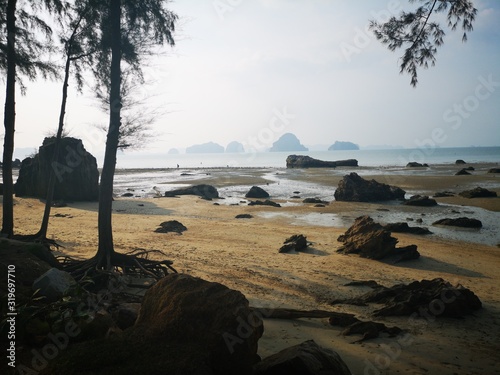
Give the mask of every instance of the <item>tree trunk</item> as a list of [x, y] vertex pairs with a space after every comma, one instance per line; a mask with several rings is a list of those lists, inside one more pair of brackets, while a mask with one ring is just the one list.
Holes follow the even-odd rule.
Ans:
[[14, 147], [15, 117], [15, 91], [16, 69], [16, 56], [15, 47], [16, 37], [15, 33], [16, 21], [16, 6], [17, 0], [8, 0], [6, 17], [7, 27], [7, 66], [6, 89], [6, 94], [4, 114], [4, 124], [5, 130], [4, 139], [2, 175], [3, 179], [3, 211], [2, 234], [12, 238], [13, 234], [14, 220], [13, 217], [13, 196], [14, 190], [12, 172], [12, 162]]
[[104, 161], [101, 175], [99, 197], [98, 226], [98, 232], [99, 238], [97, 255], [98, 261], [98, 267], [108, 269], [111, 267], [111, 259], [114, 253], [112, 230], [112, 212], [113, 190], [113, 183], [116, 164], [116, 157], [119, 141], [119, 133], [121, 122], [121, 70], [120, 65], [122, 53], [121, 48], [121, 28], [120, 24], [121, 16], [121, 0], [110, 0], [111, 35], [112, 41], [111, 51], [112, 55], [111, 59], [110, 82], [110, 119], [107, 137]]
[[62, 93], [62, 98], [57, 132], [52, 159], [47, 194], [44, 212], [41, 227], [36, 236], [41, 239], [46, 239], [47, 235], [49, 219], [53, 200], [56, 182], [55, 167], [58, 160], [61, 141], [64, 125], [64, 120], [66, 108], [68, 92], [68, 86], [72, 57], [71, 59], [74, 40], [82, 18], [80, 18], [74, 29], [72, 34], [68, 41], [66, 48], [66, 55], [65, 72]]

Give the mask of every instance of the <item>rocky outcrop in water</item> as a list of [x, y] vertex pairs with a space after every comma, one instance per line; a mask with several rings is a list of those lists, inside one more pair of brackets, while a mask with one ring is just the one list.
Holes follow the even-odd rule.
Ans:
[[245, 196], [247, 198], [267, 198], [270, 196], [268, 192], [267, 192], [263, 189], [257, 186], [252, 186]]
[[357, 174], [353, 172], [348, 175], [344, 176], [340, 182], [334, 194], [336, 201], [343, 201], [368, 202], [384, 201], [399, 199], [404, 199], [405, 191], [398, 187], [392, 186], [378, 182], [373, 179], [369, 181], [364, 179]]
[[225, 151], [224, 147], [220, 145], [213, 142], [207, 142], [207, 143], [195, 145], [186, 148], [186, 153], [222, 153]]
[[432, 199], [427, 196], [413, 195], [415, 196], [411, 196], [409, 200], [404, 201], [405, 206], [406, 205], [413, 206], [427, 207], [436, 206], [437, 204], [436, 200]]
[[335, 141], [335, 143], [331, 145], [328, 149], [328, 151], [335, 151], [340, 150], [338, 151], [345, 150], [359, 150], [359, 146], [358, 145], [351, 142], [345, 141]]
[[432, 223], [432, 225], [437, 225], [452, 226], [468, 228], [480, 228], [482, 227], [482, 223], [481, 221], [477, 219], [464, 217], [459, 217], [461, 218], [446, 218], [438, 220]]
[[23, 197], [29, 196], [42, 199], [46, 198], [51, 170], [55, 170], [56, 182], [53, 200], [72, 201], [96, 201], [98, 197], [98, 183], [99, 175], [96, 158], [86, 151], [81, 140], [69, 137], [63, 138], [61, 142], [59, 156], [56, 162], [52, 163], [55, 141], [55, 137], [49, 137], [44, 139], [43, 143], [35, 157], [29, 157], [23, 160], [15, 188], [16, 196]]
[[484, 188], [478, 187], [475, 188], [470, 190], [466, 190], [459, 193], [460, 196], [467, 198], [486, 198], [497, 197], [497, 193], [493, 191], [488, 190]]
[[201, 185], [196, 185], [184, 188], [174, 189], [175, 190], [166, 191], [164, 194], [165, 197], [173, 197], [183, 195], [195, 195], [200, 197], [204, 199], [210, 200], [214, 198], [219, 198], [219, 194], [216, 188], [211, 185], [205, 184], [199, 184]]
[[309, 156], [305, 155], [289, 155], [286, 160], [286, 164], [287, 168], [334, 168], [342, 166], [353, 167], [357, 167], [359, 162], [355, 159], [351, 159], [335, 161], [325, 161], [313, 158]]

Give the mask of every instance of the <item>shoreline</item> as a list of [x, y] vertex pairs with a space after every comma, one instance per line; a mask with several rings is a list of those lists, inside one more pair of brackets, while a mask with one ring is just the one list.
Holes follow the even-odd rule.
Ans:
[[[265, 357], [287, 347], [312, 338], [320, 345], [338, 352], [354, 374], [364, 374], [370, 363], [384, 374], [425, 373], [487, 374], [496, 372], [495, 356], [500, 349], [500, 291], [497, 287], [500, 283], [500, 249], [496, 246], [444, 238], [437, 235], [421, 236], [393, 232], [399, 246], [416, 244], [421, 255], [417, 260], [396, 264], [336, 253], [341, 243], [336, 240], [357, 216], [370, 213], [377, 223], [397, 215], [405, 219], [412, 216], [411, 226], [423, 225], [432, 220], [431, 208], [412, 208], [392, 203], [369, 203], [333, 202], [325, 207], [319, 207], [294, 201], [288, 196], [298, 184], [306, 189], [320, 183], [322, 191], [335, 187], [341, 176], [333, 176], [326, 171], [308, 170], [276, 175], [272, 171], [245, 171], [241, 177], [238, 169], [230, 176], [214, 173], [209, 176], [217, 187], [226, 183], [244, 187], [243, 192], [265, 176], [272, 183], [264, 189], [281, 188], [287, 195], [281, 208], [227, 204], [213, 205], [230, 199], [208, 201], [192, 196], [176, 198], [116, 198], [113, 204], [113, 234], [116, 251], [125, 253], [137, 249], [162, 250], [178, 272], [221, 283], [244, 294], [254, 307], [281, 307], [307, 310], [320, 309], [356, 314], [360, 319], [373, 320], [370, 308], [360, 306], [330, 305], [328, 301], [360, 295], [369, 289], [344, 286], [347, 282], [355, 280], [375, 280], [385, 286], [425, 279], [443, 278], [453, 284], [459, 283], [472, 290], [483, 302], [483, 309], [461, 320], [440, 319], [413, 326], [407, 317], [389, 317], [376, 320], [408, 330], [412, 342], [399, 347], [401, 338], [382, 337], [353, 345], [359, 337], [343, 337], [340, 328], [329, 325], [326, 319], [264, 320], [264, 336], [259, 342], [259, 355]], [[64, 246], [56, 254], [84, 258], [92, 258], [97, 248], [97, 202], [76, 202], [64, 207], [52, 208], [48, 236]], [[471, 176], [408, 176], [402, 181], [399, 176], [391, 176], [409, 191], [463, 189], [471, 184], [500, 183], [498, 176], [478, 174]], [[14, 214], [16, 234], [32, 234], [38, 230], [44, 207], [42, 200], [27, 198], [15, 198]], [[474, 199], [455, 197], [462, 206], [453, 207], [461, 213], [484, 211], [498, 222], [500, 198]], [[303, 234], [312, 244], [306, 252], [283, 254], [277, 253], [284, 240], [294, 234]], [[161, 222], [176, 219], [189, 229], [182, 234], [154, 232]], [[397, 355], [389, 356], [389, 362], [380, 362], [387, 354], [386, 347], [397, 349]], [[338, 226], [322, 226], [319, 220], [336, 218]], [[251, 214], [251, 219], [235, 219], [237, 214]], [[231, 199], [248, 201], [237, 192]], [[448, 214], [452, 208], [443, 205], [438, 209]], [[223, 194], [234, 194], [226, 187], [222, 187]], [[450, 198], [437, 198], [440, 203], [450, 202]], [[423, 224], [416, 224], [416, 218], [422, 218]], [[309, 223], [300, 220], [304, 217], [310, 217]]]

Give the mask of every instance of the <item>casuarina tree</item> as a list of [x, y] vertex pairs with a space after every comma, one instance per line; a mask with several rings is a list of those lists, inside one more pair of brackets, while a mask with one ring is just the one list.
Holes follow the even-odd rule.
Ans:
[[418, 82], [417, 68], [427, 68], [435, 65], [437, 48], [443, 44], [445, 32], [440, 23], [433, 20], [433, 16], [442, 13], [446, 13], [447, 25], [451, 30], [455, 30], [459, 27], [463, 30], [462, 41], [467, 41], [467, 32], [473, 31], [473, 25], [477, 12], [471, 0], [408, 0], [412, 3], [420, 3], [421, 5], [411, 12], [403, 12], [397, 17], [391, 17], [386, 23], [379, 23], [371, 20], [371, 27], [377, 39], [387, 46], [389, 50], [394, 51], [404, 47], [404, 53], [401, 58], [400, 73], [408, 73], [411, 77], [411, 85], [415, 87]]

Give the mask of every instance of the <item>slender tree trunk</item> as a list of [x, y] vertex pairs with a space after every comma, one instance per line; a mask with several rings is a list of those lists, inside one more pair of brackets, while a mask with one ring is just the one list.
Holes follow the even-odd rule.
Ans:
[[15, 47], [16, 38], [15, 33], [16, 21], [15, 17], [17, 0], [8, 0], [6, 17], [7, 27], [7, 65], [6, 94], [4, 114], [4, 124], [5, 130], [4, 139], [2, 175], [3, 179], [3, 211], [2, 234], [12, 238], [13, 234], [14, 221], [13, 217], [13, 196], [14, 190], [12, 172], [12, 160], [14, 148], [15, 116], [15, 91], [16, 69], [16, 56]]
[[98, 261], [98, 266], [107, 269], [111, 267], [111, 259], [114, 253], [112, 230], [112, 212], [113, 190], [113, 183], [116, 164], [116, 157], [119, 141], [119, 133], [121, 122], [121, 70], [120, 66], [122, 54], [121, 47], [121, 0], [110, 0], [110, 7], [111, 30], [112, 44], [111, 48], [112, 52], [110, 76], [110, 119], [107, 137], [104, 161], [100, 183], [99, 201], [98, 222], [98, 230], [99, 238], [97, 255]]
[[68, 48], [67, 61], [66, 59], [64, 82], [62, 92], [62, 99], [59, 118], [58, 128], [54, 148], [51, 165], [47, 194], [44, 213], [40, 230], [39, 231], [36, 236], [42, 239], [45, 239], [47, 235], [49, 219], [52, 205], [56, 182], [56, 177], [54, 169], [58, 159], [60, 146], [64, 125], [64, 120], [67, 100], [68, 92], [68, 85], [71, 62], [71, 43]]

